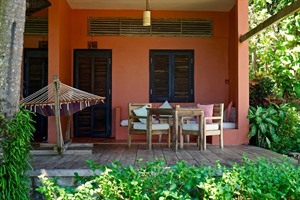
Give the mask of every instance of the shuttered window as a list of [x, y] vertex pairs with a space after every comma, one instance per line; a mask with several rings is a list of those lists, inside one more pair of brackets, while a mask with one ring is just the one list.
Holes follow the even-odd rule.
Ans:
[[150, 53], [150, 102], [162, 102], [166, 100], [170, 102], [194, 102], [194, 69], [193, 65], [194, 55], [194, 50], [151, 50]]

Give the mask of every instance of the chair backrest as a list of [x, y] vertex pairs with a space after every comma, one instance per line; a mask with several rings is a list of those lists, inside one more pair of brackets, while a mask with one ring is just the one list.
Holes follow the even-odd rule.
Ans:
[[141, 108], [142, 107], [146, 105], [150, 108], [152, 108], [152, 104], [150, 103], [129, 103], [128, 106], [128, 119], [132, 122], [139, 122], [139, 119], [132, 116], [136, 116], [134, 112], [132, 111], [135, 109]]
[[[216, 117], [221, 117], [222, 121], [223, 120], [224, 104], [222, 103], [217, 103], [219, 104], [214, 104], [213, 111], [213, 116]], [[218, 122], [219, 120], [218, 118], [217, 120], [213, 120], [214, 123], [215, 121]]]

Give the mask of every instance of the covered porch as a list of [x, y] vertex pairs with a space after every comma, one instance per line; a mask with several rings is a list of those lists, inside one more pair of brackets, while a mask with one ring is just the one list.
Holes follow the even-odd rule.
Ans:
[[[249, 101], [248, 80], [248, 48], [247, 41], [240, 43], [240, 36], [248, 32], [248, 19], [247, 14], [248, 0], [229, 0], [222, 2], [214, 0], [207, 1], [181, 1], [177, 4], [172, 3], [165, 7], [158, 1], [151, 1], [151, 17], [153, 24], [149, 29], [155, 28], [155, 22], [159, 22], [160, 26], [156, 30], [164, 30], [157, 36], [153, 30], [149, 36], [141, 33], [146, 28], [141, 23], [134, 26], [140, 32], [127, 34], [120, 33], [116, 34], [94, 33], [91, 28], [91, 23], [95, 22], [99, 23], [103, 20], [115, 20], [120, 21], [127, 19], [132, 23], [136, 20], [142, 23], [142, 15], [145, 5], [143, 1], [133, 7], [123, 6], [122, 1], [117, 1], [112, 8], [105, 8], [103, 3], [96, 7], [82, 7], [90, 4], [86, 3], [80, 6], [69, 0], [50, 0], [51, 6], [31, 16], [34, 25], [38, 25], [36, 20], [44, 19], [48, 26], [46, 35], [27, 33], [24, 38], [24, 49], [29, 50], [41, 50], [39, 44], [47, 41], [46, 58], [47, 63], [42, 76], [37, 77], [45, 77], [42, 83], [52, 82], [53, 75], [58, 75], [61, 81], [66, 84], [91, 93], [106, 97], [107, 101], [103, 106], [90, 115], [87, 110], [78, 114], [82, 116], [72, 118], [71, 138], [88, 137], [111, 138], [119, 141], [126, 140], [128, 136], [128, 128], [120, 126], [121, 121], [128, 118], [128, 102], [151, 102], [158, 106], [167, 99], [172, 105], [193, 106], [199, 103], [203, 104], [222, 103], [227, 107], [231, 101], [236, 109], [235, 128], [224, 130], [224, 145], [248, 144], [249, 123], [247, 118]], [[189, 51], [189, 70], [185, 78], [190, 82], [184, 90], [187, 94], [185, 99], [174, 98], [174, 87], [183, 82], [178, 81], [174, 84], [171, 80], [175, 78], [176, 67], [170, 65], [169, 70], [163, 70], [170, 77], [169, 86], [170, 91], [164, 91], [167, 95], [160, 99], [155, 99], [161, 95], [159, 91], [153, 95], [155, 79], [153, 75], [151, 53], [160, 57], [167, 53], [170, 59], [179, 52], [184, 51], [183, 56]], [[184, 35], [170, 33], [161, 24], [165, 18], [173, 27], [174, 20], [189, 21], [208, 21], [210, 25], [210, 34], [205, 36]], [[44, 128], [34, 137], [40, 141], [55, 144], [57, 140], [55, 126], [55, 121], [52, 116], [44, 120]], [[29, 86], [23, 90], [28, 92], [32, 81], [30, 70], [37, 72], [36, 66], [25, 66], [38, 53], [31, 57], [29, 55], [27, 61], [24, 65], [25, 76], [23, 81]], [[62, 118], [62, 128], [64, 133], [67, 126], [67, 119]], [[217, 137], [211, 137], [211, 144], [218, 144]], [[183, 8], [183, 6], [194, 5], [193, 2], [198, 4], [189, 8]], [[98, 43], [98, 46], [89, 46], [90, 42]], [[133, 139], [146, 141], [137, 137]], [[103, 30], [98, 26], [97, 30]], [[171, 59], [170, 63], [176, 61]]]

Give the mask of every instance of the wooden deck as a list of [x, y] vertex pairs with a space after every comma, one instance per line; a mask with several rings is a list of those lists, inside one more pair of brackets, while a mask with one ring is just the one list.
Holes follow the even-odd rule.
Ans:
[[253, 146], [248, 145], [226, 146], [222, 150], [217, 146], [208, 145], [207, 150], [203, 151], [199, 151], [195, 144], [191, 144], [185, 145], [184, 149], [179, 149], [176, 153], [171, 149], [167, 148], [167, 145], [154, 144], [152, 150], [148, 150], [146, 144], [134, 144], [129, 149], [126, 144], [111, 144], [105, 143], [103, 144], [95, 144], [92, 150], [92, 154], [82, 154], [78, 153], [59, 155], [35, 155], [29, 160], [34, 170], [45, 169], [49, 170], [62, 169], [87, 169], [86, 160], [93, 160], [101, 165], [105, 165], [117, 160], [121, 162], [124, 165], [131, 165], [136, 166], [141, 158], [142, 160], [142, 164], [146, 162], [153, 161], [156, 159], [164, 159], [167, 165], [172, 165], [179, 161], [184, 160], [190, 164], [199, 166], [200, 165], [213, 165], [218, 159], [222, 165], [228, 165], [231, 163], [242, 163], [244, 155], [251, 159], [255, 160], [259, 157], [266, 157], [271, 159], [283, 157], [281, 155], [271, 151]]

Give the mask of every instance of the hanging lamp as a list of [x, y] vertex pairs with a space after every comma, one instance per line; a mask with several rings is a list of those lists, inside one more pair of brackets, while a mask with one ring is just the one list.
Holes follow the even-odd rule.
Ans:
[[143, 13], [143, 26], [150, 26], [151, 24], [151, 16], [150, 7], [149, 0], [146, 0], [146, 9]]

